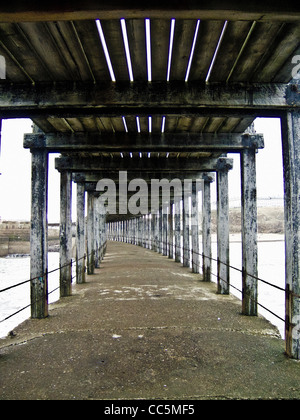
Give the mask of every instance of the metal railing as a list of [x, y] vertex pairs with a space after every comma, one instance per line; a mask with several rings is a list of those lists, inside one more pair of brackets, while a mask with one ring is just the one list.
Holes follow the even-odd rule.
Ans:
[[[31, 283], [33, 281], [42, 278], [48, 277], [48, 275], [59, 271], [59, 272], [63, 269], [67, 267], [71, 267], [71, 271], [72, 275], [70, 280], [72, 284], [75, 277], [76, 279], [76, 275], [77, 274], [73, 275], [73, 265], [75, 261], [77, 266], [77, 263], [82, 260], [86, 261], [89, 255], [95, 255], [96, 250], [92, 250], [88, 255], [84, 253], [84, 256], [80, 258], [72, 258], [68, 264], [61, 265], [57, 268], [46, 272], [39, 276], [34, 277], [29, 279], [12, 285], [4, 288], [0, 290], [0, 294], [21, 286], [25, 284]], [[21, 312], [31, 307], [39, 302], [44, 299], [44, 296], [38, 299], [37, 299], [25, 306], [11, 314], [0, 320], [0, 324], [19, 314]], [[106, 247], [106, 242], [99, 247], [98, 251], [100, 255], [104, 256]], [[61, 288], [60, 283], [59, 286], [54, 288], [53, 290], [47, 292], [47, 299], [53, 293]], [[86, 264], [84, 264], [84, 268], [86, 272]]]
[[[141, 238], [131, 237], [113, 232], [108, 235], [108, 239], [115, 241], [122, 242], [144, 247], [150, 250], [153, 250], [162, 254], [164, 247], [166, 251], [166, 256], [169, 255], [168, 251], [169, 243], [155, 239], [149, 238], [145, 240]], [[262, 304], [245, 292], [232, 284], [225, 279], [221, 278], [219, 274], [214, 273], [211, 271], [211, 275], [224, 282], [244, 296], [248, 296], [254, 303], [284, 323], [285, 327], [285, 331], [296, 326], [291, 324], [288, 315], [284, 318]], [[192, 255], [192, 263], [203, 270], [203, 265], [199, 262], [193, 261], [193, 253], [200, 257], [208, 259], [217, 263], [218, 264], [222, 264], [231, 269], [238, 271], [242, 276], [245, 275], [244, 270], [226, 263], [217, 258], [205, 255], [202, 253], [180, 245], [180, 263], [182, 256], [184, 259], [184, 253], [186, 250], [191, 258]], [[288, 284], [284, 288], [271, 283], [257, 276], [247, 273], [246, 274], [250, 277], [284, 293], [286, 305], [292, 306], [292, 299], [300, 299], [300, 295], [297, 294], [291, 291]], [[178, 250], [174, 241], [171, 245], [173, 249], [172, 258], [174, 259]], [[189, 257], [189, 265], [191, 269], [191, 262]], [[155, 249], [153, 249], [153, 242], [155, 245]]]

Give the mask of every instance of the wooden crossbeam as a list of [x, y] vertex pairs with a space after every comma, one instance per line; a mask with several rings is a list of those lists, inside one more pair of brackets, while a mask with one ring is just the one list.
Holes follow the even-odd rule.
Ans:
[[166, 133], [162, 134], [122, 133], [113, 133], [109, 134], [97, 133], [80, 133], [64, 134], [49, 133], [47, 134], [24, 134], [24, 148], [44, 148], [50, 152], [76, 152], [80, 151], [101, 152], [189, 152], [239, 152], [242, 150], [250, 148], [264, 148], [263, 134], [249, 135], [243, 135], [235, 133], [225, 134], [220, 133], [216, 134], [205, 133], [201, 134], [193, 133]]
[[193, 19], [197, 18], [204, 19], [255, 20], [262, 21], [277, 20], [294, 21], [300, 17], [299, 4], [291, 0], [282, 1], [280, 0], [274, 0], [271, 2], [254, 2], [234, 0], [217, 0], [212, 2], [208, 0], [203, 0], [199, 2], [188, 0], [184, 2], [161, 0], [159, 2], [150, 0], [146, 4], [133, 0], [125, 2], [121, 0], [105, 0], [100, 2], [96, 0], [74, 0], [71, 2], [64, 2], [56, 0], [46, 0], [42, 2], [17, 0], [13, 2], [3, 2], [0, 7], [1, 22], [32, 21], [42, 21], [94, 19], [96, 18], [107, 19], [134, 18], [171, 18]]
[[60, 171], [83, 172], [95, 172], [97, 171], [106, 173], [108, 177], [110, 172], [121, 171], [128, 171], [140, 173], [143, 172], [157, 172], [161, 173], [166, 172], [173, 172], [186, 173], [198, 171], [199, 172], [212, 172], [224, 169], [231, 169], [233, 164], [233, 160], [226, 158], [205, 158], [201, 159], [195, 158], [159, 158], [155, 157], [151, 158], [108, 158], [98, 157], [84, 158], [76, 157], [72, 158], [68, 157], [60, 157], [55, 159], [55, 168]]
[[110, 116], [135, 115], [160, 115], [173, 114], [182, 115], [193, 114], [204, 115], [210, 114], [229, 115], [233, 113], [237, 115], [276, 112], [299, 107], [300, 101], [300, 89], [298, 84], [255, 84], [236, 83], [229, 84], [216, 83], [154, 82], [150, 83], [144, 82], [127, 83], [127, 82], [100, 84], [74, 83], [38, 84], [34, 85], [24, 84], [9, 84], [5, 83], [0, 85], [0, 113], [3, 117], [14, 116], [56, 116], [95, 115]]
[[[200, 180], [207, 179], [208, 176], [212, 182], [214, 179], [214, 174], [210, 173], [195, 171], [189, 171], [188, 174], [184, 173], [174, 172], [163, 172], [157, 171], [153, 172], [139, 171], [134, 172], [130, 171], [126, 171], [126, 181], [129, 182], [135, 179], [142, 179], [146, 181], [146, 182], [150, 182], [154, 179], [162, 180], [163, 179], [171, 180], [178, 179], [182, 181], [189, 179], [196, 180]], [[109, 174], [104, 171], [97, 171], [93, 172], [72, 172], [72, 180], [77, 183], [97, 183], [99, 180], [108, 178], [113, 181], [117, 183], [122, 182], [122, 173], [118, 171], [109, 172]]]

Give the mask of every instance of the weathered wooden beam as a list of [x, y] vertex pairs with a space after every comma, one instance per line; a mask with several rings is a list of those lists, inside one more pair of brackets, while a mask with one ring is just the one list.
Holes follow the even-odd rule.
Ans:
[[101, 83], [97, 84], [60, 82], [55, 84], [43, 83], [34, 85], [5, 83], [0, 85], [0, 113], [5, 117], [16, 112], [28, 117], [34, 115], [64, 115], [99, 114], [126, 115], [133, 106], [136, 115], [146, 111], [150, 114], [166, 115], [175, 112], [179, 113], [190, 112], [206, 112], [210, 110], [221, 112], [231, 110], [238, 111], [241, 115], [246, 111], [264, 112], [265, 110], [278, 111], [299, 106], [300, 100], [300, 87], [294, 84], [233, 83], [165, 82], [135, 82]]
[[112, 133], [108, 134], [102, 133], [74, 133], [70, 134], [62, 133], [33, 134], [24, 134], [24, 140], [23, 144], [24, 148], [44, 148], [50, 152], [63, 153], [61, 152], [95, 151], [102, 152], [151, 152], [155, 151], [160, 152], [220, 152], [231, 153], [254, 147], [259, 148], [264, 148], [263, 134], [247, 135], [242, 135], [238, 133], [204, 133], [200, 134], [194, 133], [154, 133], [150, 134], [134, 133]]
[[63, 170], [68, 170], [74, 172], [89, 172], [102, 171], [107, 173], [107, 177], [109, 177], [109, 172], [118, 171], [124, 171], [128, 170], [134, 172], [153, 172], [157, 171], [162, 172], [186, 172], [187, 174], [192, 171], [207, 172], [217, 171], [219, 168], [219, 163], [225, 159], [227, 164], [233, 166], [233, 160], [226, 158], [214, 158], [208, 159], [188, 158], [159, 158], [155, 157], [151, 158], [105, 158], [101, 157], [93, 158], [78, 158], [60, 157], [55, 159], [55, 168], [60, 171]]
[[[177, 172], [163, 172], [157, 171], [153, 172], [137, 171], [136, 172], [126, 171], [126, 178], [129, 183], [132, 179], [137, 179], [139, 178], [144, 180], [148, 183], [151, 183], [151, 180], [157, 179], [159, 180], [166, 179], [170, 181], [174, 179], [178, 179], [182, 181], [188, 179], [201, 180], [206, 175], [202, 172], [196, 171], [189, 171], [188, 174]], [[85, 182], [86, 183], [95, 183], [95, 187], [98, 181], [102, 179], [108, 178], [117, 183], [115, 184], [119, 186], [120, 180], [124, 179], [122, 172], [116, 171], [109, 172], [101, 171], [96, 171], [94, 172], [74, 172], [72, 175], [72, 180], [77, 183]]]
[[154, 1], [148, 1], [146, 5], [134, 0], [124, 2], [121, 0], [100, 1], [92, 0], [85, 1], [79, 0], [74, 0], [70, 3], [56, 0], [39, 2], [32, 0], [26, 1], [19, 0], [12, 2], [5, 2], [0, 5], [1, 22], [74, 20], [93, 19], [97, 18], [106, 19], [135, 18], [163, 18], [168, 19], [172, 18], [183, 19], [205, 19], [222, 20], [226, 19], [233, 20], [248, 20], [267, 21], [271, 20], [290, 21], [294, 21], [300, 18], [299, 4], [290, 0], [283, 2], [279, 0], [275, 0], [271, 2], [250, 2], [234, 0], [217, 0], [213, 2], [206, 0], [199, 2], [188, 0], [184, 2], [173, 2], [162, 0], [158, 2]]

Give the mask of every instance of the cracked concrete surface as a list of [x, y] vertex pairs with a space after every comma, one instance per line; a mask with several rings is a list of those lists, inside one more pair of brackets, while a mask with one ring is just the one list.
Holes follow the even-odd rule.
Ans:
[[110, 242], [102, 265], [92, 276], [88, 276], [86, 284], [73, 286], [73, 295], [50, 306], [50, 317], [42, 320], [28, 320], [15, 329], [16, 336], [0, 340], [0, 399], [190, 399], [300, 399], [300, 363], [286, 358], [284, 354], [284, 343], [275, 327], [261, 317], [246, 317], [241, 315], [241, 302], [233, 296], [223, 296], [216, 294], [216, 284], [201, 282], [201, 277], [164, 256], [136, 246]]

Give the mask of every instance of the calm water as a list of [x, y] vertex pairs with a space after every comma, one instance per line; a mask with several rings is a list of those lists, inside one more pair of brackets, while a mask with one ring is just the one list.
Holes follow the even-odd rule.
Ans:
[[[274, 241], [258, 241], [258, 278], [285, 289], [285, 244], [283, 239]], [[283, 319], [285, 318], [285, 295], [284, 291], [279, 290], [258, 280], [258, 303], [270, 310]], [[230, 242], [230, 265], [241, 269], [241, 242]], [[281, 335], [284, 339], [284, 322], [279, 319], [264, 309], [258, 306], [259, 313], [269, 320], [275, 327], [276, 325]], [[241, 290], [242, 288], [241, 273], [233, 269], [230, 269], [230, 284]], [[241, 299], [241, 293], [231, 287], [230, 292], [234, 295]], [[213, 243], [213, 255], [216, 259], [217, 251], [217, 245]], [[213, 264], [213, 272], [217, 273], [216, 263]]]
[[[8, 334], [15, 326], [22, 322], [30, 316], [30, 307], [9, 319], [7, 321], [1, 322], [3, 319], [28, 305], [30, 302], [30, 282], [25, 284], [4, 292], [0, 294], [0, 338]], [[29, 279], [30, 277], [30, 258], [26, 256], [22, 257], [14, 257], [0, 258], [0, 290], [10, 286]], [[56, 269], [59, 265], [59, 253], [48, 253], [48, 263], [49, 271]], [[48, 288], [49, 292], [55, 289], [59, 286], [59, 277], [58, 272], [49, 274], [48, 280]], [[59, 299], [59, 289], [49, 295], [49, 303], [52, 303]]]
[[[278, 241], [261, 241], [258, 243], [259, 273], [258, 277], [271, 283], [284, 288], [285, 281], [284, 258], [284, 240]], [[3, 319], [30, 303], [30, 284], [27, 283], [23, 285], [0, 294], [0, 337], [3, 337], [17, 325], [22, 322], [30, 316], [30, 307], [17, 315], [2, 323]], [[30, 273], [30, 261], [29, 257], [20, 257], [16, 258], [10, 257], [8, 258], [0, 258], [0, 290], [9, 286], [20, 282], [29, 279]], [[279, 316], [284, 320], [285, 308], [285, 298], [284, 293], [259, 281], [259, 302]], [[241, 243], [234, 241], [230, 243], [230, 264], [241, 269]], [[283, 338], [284, 336], [284, 323], [276, 317], [259, 307], [259, 312], [274, 324], [279, 330]], [[231, 269], [230, 274], [230, 278], [231, 284], [241, 290], [241, 274], [235, 270]], [[48, 288], [49, 292], [58, 287], [59, 283], [59, 278], [58, 271], [49, 275], [49, 284]], [[57, 268], [59, 264], [59, 253], [49, 253], [49, 271]], [[59, 289], [49, 295], [49, 303], [52, 303], [59, 299]], [[230, 292], [241, 299], [241, 294], [232, 287]], [[216, 258], [216, 243], [213, 241], [213, 257]], [[213, 272], [217, 273], [215, 261], [213, 264]]]

